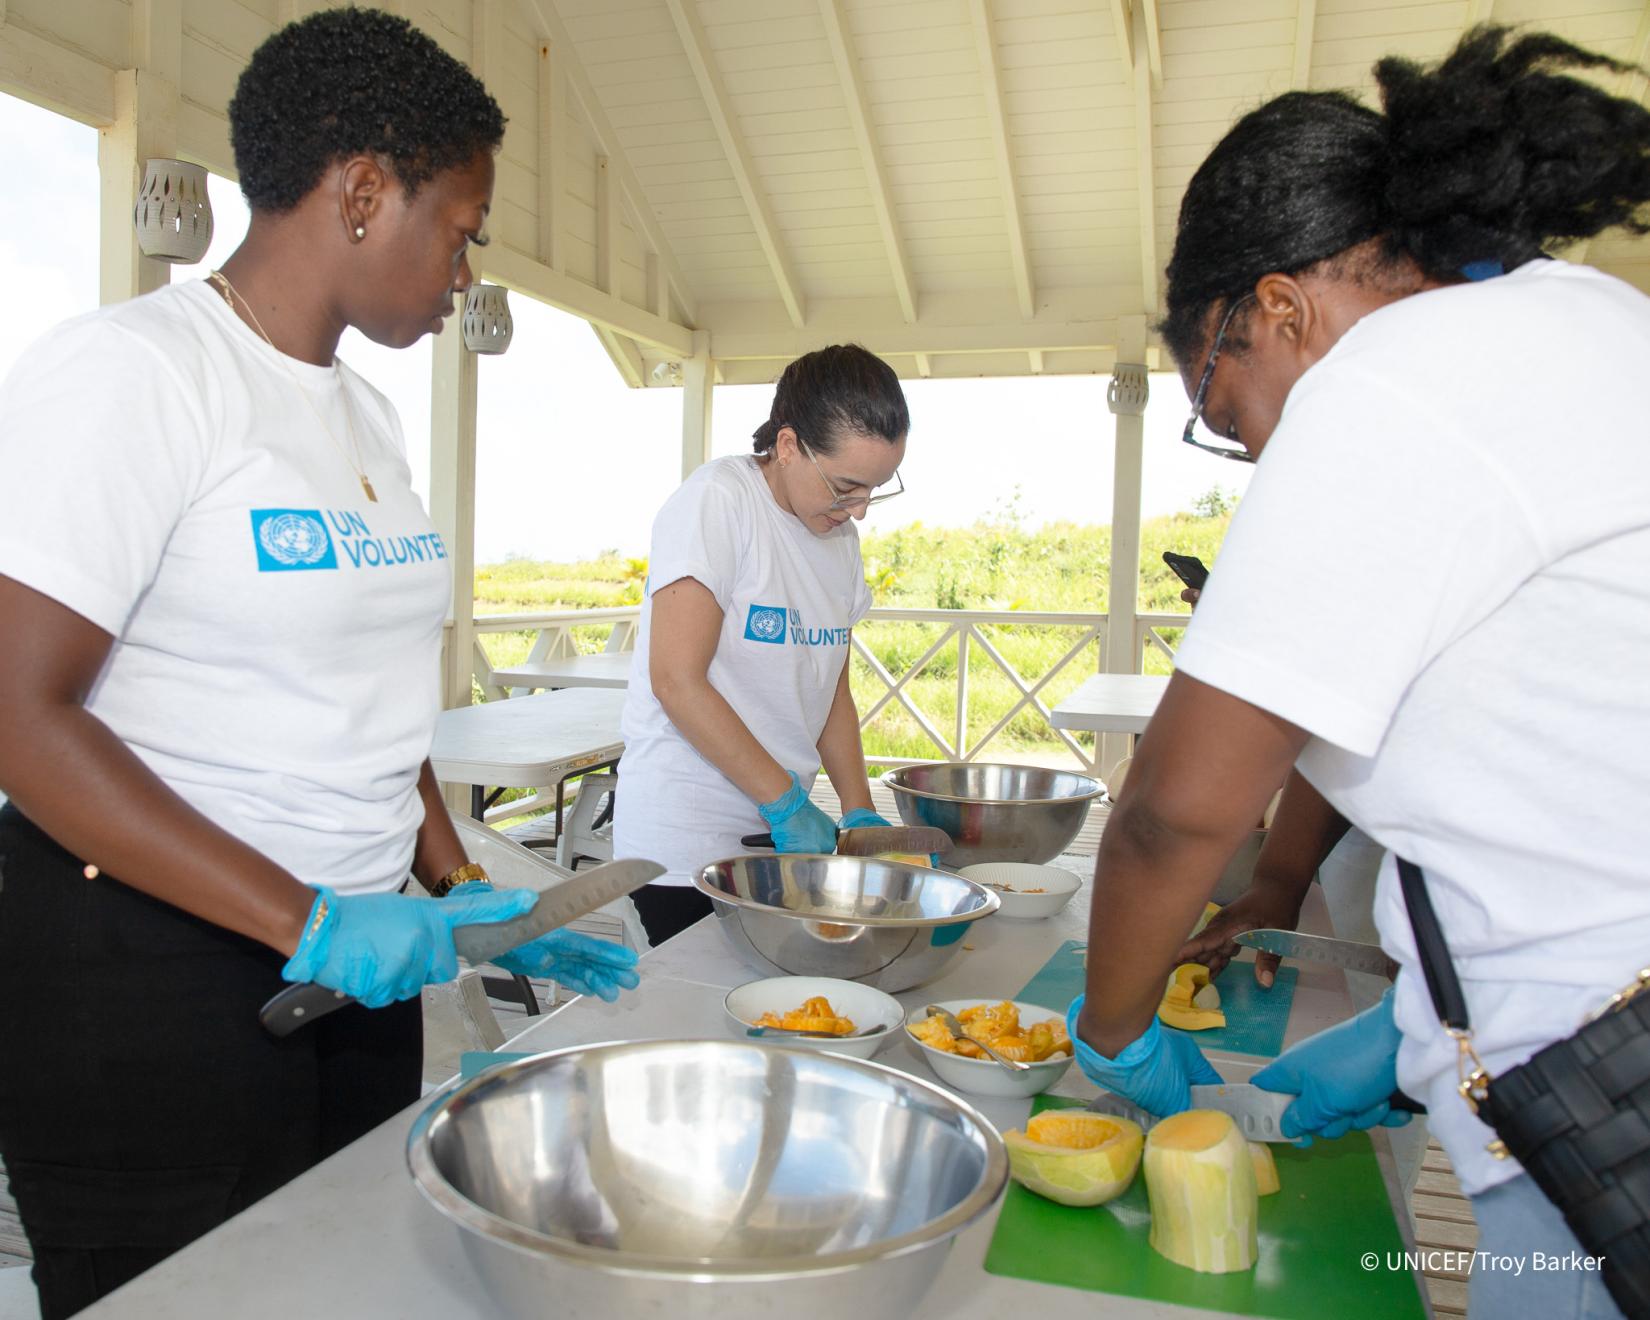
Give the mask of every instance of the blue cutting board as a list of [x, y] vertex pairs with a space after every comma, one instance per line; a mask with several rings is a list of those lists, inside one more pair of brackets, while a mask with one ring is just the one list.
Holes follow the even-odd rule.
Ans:
[[[1273, 1058], [1281, 1051], [1299, 969], [1287, 966], [1279, 967], [1273, 987], [1268, 990], [1256, 985], [1251, 962], [1232, 962], [1215, 980], [1228, 1021], [1225, 1027], [1190, 1033], [1204, 1052], [1211, 1050]], [[1082, 956], [1086, 943], [1067, 940], [1015, 997], [1019, 1000], [1063, 1012], [1084, 989], [1085, 973]]]

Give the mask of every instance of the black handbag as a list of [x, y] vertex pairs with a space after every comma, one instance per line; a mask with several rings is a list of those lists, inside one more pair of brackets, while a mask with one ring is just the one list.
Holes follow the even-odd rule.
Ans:
[[1650, 994], [1650, 967], [1612, 997], [1572, 1036], [1550, 1043], [1525, 1062], [1492, 1077], [1475, 1052], [1465, 999], [1419, 867], [1400, 858], [1396, 864], [1428, 991], [1442, 1025], [1458, 1046], [1459, 1091], [1472, 1111], [1498, 1134], [1487, 1149], [1498, 1158], [1514, 1157], [1559, 1211], [1587, 1254], [1602, 1258], [1602, 1278], [1615, 1302], [1631, 1320], [1650, 1320]]

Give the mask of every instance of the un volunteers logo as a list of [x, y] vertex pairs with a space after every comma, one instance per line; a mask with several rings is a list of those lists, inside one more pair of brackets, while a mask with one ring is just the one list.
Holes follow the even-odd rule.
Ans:
[[753, 604], [749, 608], [744, 638], [762, 643], [783, 644], [785, 640], [787, 613], [785, 607], [773, 607]]
[[267, 572], [338, 568], [336, 553], [319, 510], [281, 509], [252, 509], [251, 515], [259, 572]]

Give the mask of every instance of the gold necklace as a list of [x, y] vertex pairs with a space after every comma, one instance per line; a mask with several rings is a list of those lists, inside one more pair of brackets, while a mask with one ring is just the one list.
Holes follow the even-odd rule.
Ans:
[[221, 270], [213, 270], [207, 280], [216, 286], [233, 313], [237, 298], [253, 327], [275, 353], [295, 383], [328, 437], [354, 471], [368, 500], [377, 503], [377, 496], [364, 469], [357, 435], [354, 430], [348, 390], [335, 361], [334, 370], [340, 388], [350, 444], [349, 450], [340, 442], [299, 378], [259, 321], [247, 300], [235, 288]]

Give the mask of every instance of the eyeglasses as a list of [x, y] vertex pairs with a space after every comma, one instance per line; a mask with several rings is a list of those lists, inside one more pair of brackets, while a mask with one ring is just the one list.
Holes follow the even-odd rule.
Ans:
[[1192, 401], [1192, 411], [1182, 436], [1183, 442], [1208, 453], [1239, 462], [1254, 463], [1254, 457], [1246, 450], [1208, 444], [1196, 438], [1195, 432], [1204, 408], [1207, 394], [1224, 339], [1237, 309], [1254, 294], [1245, 294], [1230, 304], [1214, 338], [1208, 358]]
[[895, 490], [868, 496], [843, 496], [822, 469], [809, 446], [797, 436], [798, 446], [808, 457], [833, 498], [827, 510], [854, 512], [896, 497], [904, 491], [903, 482], [897, 469], [893, 478], [898, 484]]

